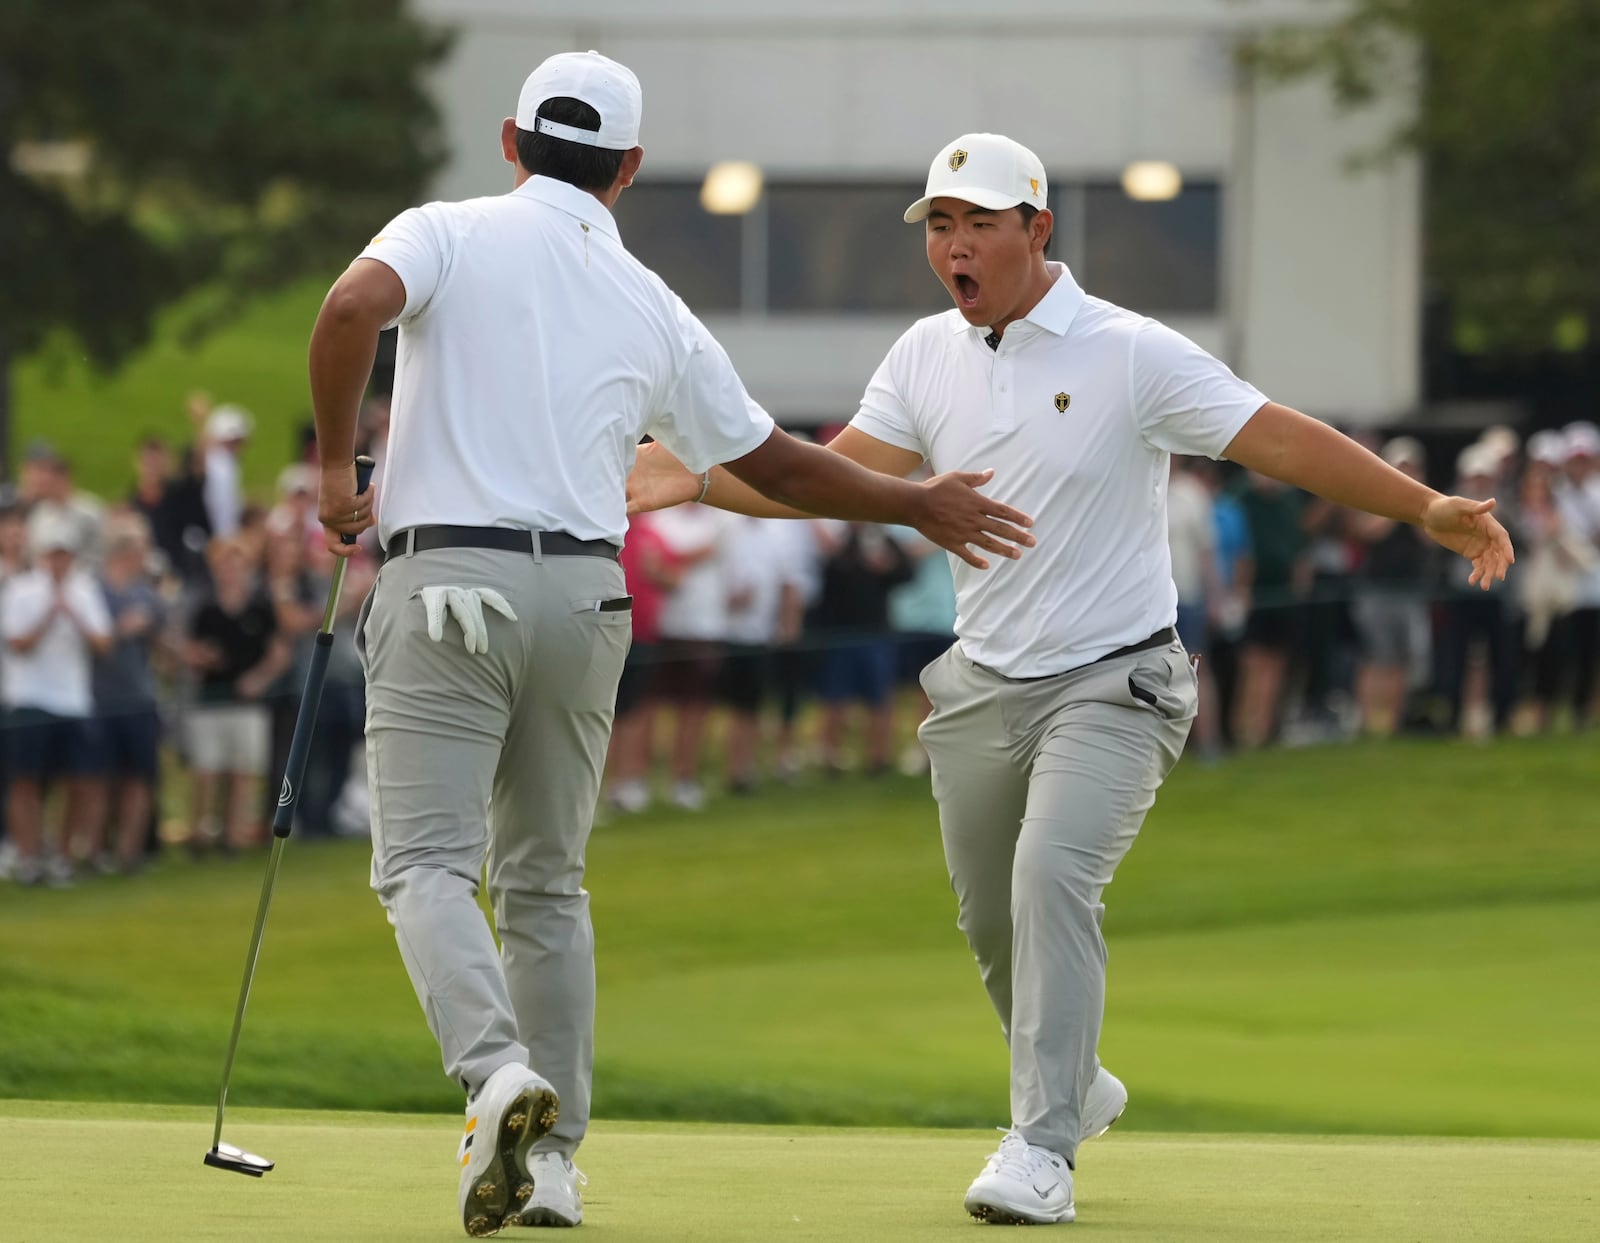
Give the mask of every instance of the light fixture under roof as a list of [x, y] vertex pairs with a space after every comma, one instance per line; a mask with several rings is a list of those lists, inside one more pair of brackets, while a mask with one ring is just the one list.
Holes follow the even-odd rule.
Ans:
[[1168, 201], [1178, 196], [1182, 188], [1182, 175], [1171, 162], [1149, 160], [1131, 162], [1124, 170], [1121, 181], [1125, 193], [1134, 200], [1148, 202]]
[[701, 190], [701, 204], [707, 212], [722, 215], [743, 215], [752, 210], [760, 199], [763, 190], [764, 178], [760, 166], [749, 161], [724, 161], [713, 165], [708, 171]]

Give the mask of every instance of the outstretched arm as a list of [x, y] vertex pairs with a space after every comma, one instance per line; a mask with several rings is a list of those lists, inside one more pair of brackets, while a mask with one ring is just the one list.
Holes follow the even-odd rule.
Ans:
[[[709, 487], [703, 477], [692, 474], [659, 442], [642, 446], [627, 484], [629, 513], [648, 512], [699, 499], [705, 487], [704, 504], [729, 511], [761, 518], [808, 518], [816, 515], [775, 500], [745, 482], [729, 468], [718, 466], [709, 471]], [[887, 443], [851, 427], [844, 430], [826, 446], [827, 451], [839, 454], [867, 470], [896, 479], [904, 479], [923, 462], [917, 453]]]
[[1441, 494], [1409, 477], [1328, 425], [1280, 404], [1269, 402], [1254, 414], [1228, 445], [1224, 457], [1259, 473], [1284, 481], [1328, 500], [1380, 516], [1420, 526], [1433, 540], [1473, 562], [1469, 582], [1487, 589], [1493, 581], [1503, 580], [1515, 554], [1505, 528], [1492, 516], [1495, 500], [1478, 501]]
[[1032, 525], [1029, 517], [974, 490], [988, 482], [991, 472], [948, 473], [917, 485], [902, 478], [922, 461], [916, 453], [887, 444], [855, 429], [847, 429], [825, 448], [807, 444], [776, 430], [755, 450], [710, 472], [710, 482], [689, 472], [659, 443], [643, 448], [627, 484], [630, 514], [701, 499], [717, 507], [758, 517], [795, 518], [823, 516], [847, 520], [913, 526], [932, 541], [980, 569], [989, 564], [968, 545], [1011, 559], [1035, 541], [1022, 529]]

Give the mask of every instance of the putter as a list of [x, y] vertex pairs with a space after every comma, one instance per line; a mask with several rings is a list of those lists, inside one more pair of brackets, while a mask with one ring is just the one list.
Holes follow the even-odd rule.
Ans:
[[[228, 1087], [282, 852], [289, 836], [313, 734], [333, 640], [334, 622], [348, 561], [340, 557], [336, 566], [305, 680], [279, 798], [273, 820], [273, 841], [261, 891], [222, 1074], [212, 1145], [203, 1158], [206, 1165], [259, 1178], [274, 1168], [275, 1162], [221, 1141]], [[355, 460], [357, 495], [367, 492], [375, 466], [374, 459], [362, 455]], [[343, 543], [354, 544], [354, 537], [343, 536]]]

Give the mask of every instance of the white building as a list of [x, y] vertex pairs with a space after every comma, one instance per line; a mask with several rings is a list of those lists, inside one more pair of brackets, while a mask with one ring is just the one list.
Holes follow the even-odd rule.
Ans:
[[[1393, 113], [1339, 114], [1322, 82], [1263, 91], [1235, 71], [1234, 49], [1243, 34], [1330, 13], [1323, 0], [414, 0], [419, 15], [459, 32], [436, 86], [453, 158], [434, 189], [444, 199], [496, 192], [510, 184], [497, 139], [525, 74], [548, 53], [594, 47], [634, 68], [644, 89], [644, 173], [617, 209], [624, 242], [672, 283], [726, 345], [754, 395], [783, 421], [809, 423], [847, 420], [873, 367], [910, 319], [949, 304], [922, 256], [922, 229], [899, 222], [938, 148], [966, 130], [1003, 131], [1036, 150], [1047, 167], [1058, 226], [1052, 254], [1066, 260], [1089, 291], [1163, 318], [1221, 356], [1272, 396], [1329, 419], [1392, 423], [1415, 412], [1419, 394], [1420, 176], [1411, 159], [1353, 173], [1348, 157], [1369, 147], [1394, 123]], [[749, 159], [764, 168], [767, 188], [756, 210], [744, 216], [711, 216], [699, 206], [699, 186], [714, 161]], [[1169, 203], [1134, 202], [1119, 186], [1125, 167], [1134, 160], [1165, 160], [1181, 170], [1184, 190]]]

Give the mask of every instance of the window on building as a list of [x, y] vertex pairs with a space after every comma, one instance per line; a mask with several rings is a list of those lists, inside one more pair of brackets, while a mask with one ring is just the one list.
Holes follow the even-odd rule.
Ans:
[[950, 305], [948, 296], [927, 263], [922, 226], [906, 225], [901, 214], [922, 193], [918, 184], [807, 184], [770, 185], [766, 197], [766, 237], [768, 308], [775, 312], [893, 312], [942, 310]]
[[1090, 294], [1144, 313], [1212, 313], [1220, 307], [1220, 189], [1216, 183], [1187, 183], [1176, 198], [1163, 202], [1140, 202], [1129, 198], [1118, 184], [1091, 184], [1083, 187], [1083, 257], [1077, 276]]
[[[918, 183], [769, 183], [759, 205], [746, 216], [713, 216], [700, 206], [698, 181], [638, 184], [621, 195], [615, 213], [625, 245], [699, 313], [931, 313], [949, 308], [949, 297], [927, 264], [923, 228], [905, 224], [900, 213], [921, 194]], [[1215, 182], [1188, 182], [1175, 200], [1137, 203], [1118, 184], [1052, 181], [1055, 230], [1049, 254], [1068, 262], [1088, 292], [1143, 313], [1215, 314], [1221, 305], [1221, 190]]]
[[699, 183], [640, 183], [622, 192], [613, 213], [624, 245], [643, 264], [658, 274], [698, 315], [739, 310], [741, 303], [741, 218], [709, 214], [699, 203]]

